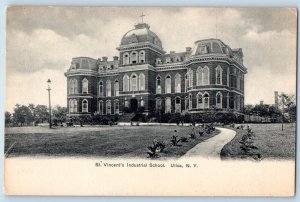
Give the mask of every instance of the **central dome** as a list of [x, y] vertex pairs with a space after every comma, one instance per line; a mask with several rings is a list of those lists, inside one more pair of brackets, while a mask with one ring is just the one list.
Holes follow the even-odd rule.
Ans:
[[148, 24], [144, 23], [140, 23], [136, 25], [135, 24], [135, 29], [133, 29], [124, 34], [121, 41], [121, 45], [127, 45], [137, 43], [149, 42], [157, 46], [162, 49], [162, 46], [161, 41], [159, 38], [155, 33], [150, 30], [150, 26]]

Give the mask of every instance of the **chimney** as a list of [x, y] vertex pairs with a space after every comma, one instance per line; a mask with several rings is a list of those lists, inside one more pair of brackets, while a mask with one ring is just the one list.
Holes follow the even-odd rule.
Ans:
[[275, 107], [279, 108], [278, 107], [278, 91], [275, 91], [274, 93]]
[[107, 62], [108, 57], [102, 57], [102, 61]]
[[186, 52], [189, 53], [193, 50], [192, 49], [191, 47], [186, 47]]
[[101, 60], [101, 58], [98, 58], [99, 63]]
[[116, 61], [118, 61], [119, 57], [117, 56], [113, 56], [113, 60]]
[[170, 54], [174, 54], [176, 52], [174, 51], [170, 51]]
[[264, 101], [262, 99], [260, 102], [260, 105], [263, 105], [264, 103]]

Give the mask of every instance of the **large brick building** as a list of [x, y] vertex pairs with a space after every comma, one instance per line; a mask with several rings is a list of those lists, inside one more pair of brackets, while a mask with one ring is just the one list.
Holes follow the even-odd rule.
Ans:
[[196, 41], [193, 48], [187, 47], [185, 51], [177, 53], [172, 51], [167, 54], [163, 49], [161, 41], [146, 23], [140, 23], [124, 35], [118, 48], [119, 56], [115, 56], [111, 62], [106, 56], [98, 59], [86, 57], [79, 57], [73, 58], [69, 69], [66, 73], [68, 91], [67, 96], [69, 116], [77, 116], [97, 114], [103, 115], [124, 114], [124, 112], [134, 112], [143, 107], [144, 114], [158, 110], [167, 113], [199, 113], [217, 109], [222, 112], [231, 111], [240, 112], [244, 105], [244, 75], [248, 72], [243, 63], [243, 54], [242, 49], [233, 49], [218, 39], [208, 39]]

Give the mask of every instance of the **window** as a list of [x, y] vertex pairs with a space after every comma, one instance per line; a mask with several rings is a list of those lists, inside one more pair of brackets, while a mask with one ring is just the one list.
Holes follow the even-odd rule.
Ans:
[[111, 96], [111, 82], [112, 81], [108, 80], [106, 82], [106, 96], [109, 97]]
[[185, 78], [185, 92], [187, 92], [188, 84], [188, 75], [186, 73]]
[[129, 77], [126, 73], [123, 77], [123, 89], [124, 93], [125, 91], [129, 91]]
[[82, 102], [82, 112], [88, 112], [88, 102], [85, 98]]
[[197, 86], [199, 86], [203, 84], [203, 68], [202, 67], [198, 67], [196, 75], [197, 79]]
[[200, 54], [204, 54], [208, 53], [207, 46], [206, 45], [202, 45], [199, 47], [200, 51], [199, 49]]
[[204, 108], [209, 108], [209, 94], [207, 93], [205, 93], [203, 97], [204, 97]]
[[123, 64], [125, 65], [129, 64], [129, 54], [127, 52], [123, 54]]
[[69, 94], [77, 94], [78, 93], [77, 90], [77, 80], [75, 79], [71, 79], [69, 82]]
[[185, 98], [185, 110], [188, 110], [189, 102], [189, 100], [187, 96]]
[[206, 65], [203, 69], [203, 74], [202, 75], [203, 81], [203, 85], [209, 85], [210, 81], [209, 83], [209, 69]]
[[157, 94], [161, 94], [161, 78], [159, 75], [156, 79], [156, 92]]
[[228, 66], [227, 71], [227, 84], [228, 88], [230, 84], [229, 80], [230, 78], [230, 70]]
[[222, 108], [222, 93], [220, 92], [219, 91], [216, 95], [216, 107], [218, 108]]
[[217, 66], [216, 69], [216, 84], [221, 85], [222, 83], [222, 70], [221, 66]]
[[156, 58], [156, 64], [162, 64], [161, 58]]
[[166, 57], [166, 63], [171, 63], [171, 58], [170, 57]]
[[167, 97], [165, 101], [165, 113], [171, 113], [171, 98]]
[[192, 109], [192, 96], [193, 95], [189, 94], [189, 109]]
[[139, 83], [138, 81], [139, 85], [139, 90], [141, 91], [145, 90], [145, 76], [142, 72], [139, 76]]
[[190, 69], [188, 72], [188, 79], [189, 85], [187, 86], [192, 87], [193, 85], [193, 71]]
[[119, 81], [117, 80], [115, 80], [114, 87], [114, 96], [119, 96]]
[[145, 63], [145, 51], [140, 51], [139, 54], [139, 63]]
[[144, 101], [142, 97], [140, 101], [140, 106], [143, 107], [144, 107]]
[[109, 115], [111, 114], [111, 102], [112, 101], [108, 100], [106, 102], [106, 114]]
[[69, 102], [69, 113], [72, 113], [77, 112], [77, 100], [75, 99], [70, 99]]
[[101, 115], [103, 115], [103, 102], [101, 99], [99, 102], [99, 108], [98, 108], [100, 116]]
[[88, 92], [88, 81], [85, 77], [82, 81], [82, 92], [83, 94], [87, 94]]
[[136, 74], [132, 74], [130, 80], [130, 91], [137, 91], [138, 84], [137, 83], [137, 75]]
[[166, 77], [165, 84], [165, 93], [171, 93], [171, 77], [169, 75]]
[[181, 113], [181, 98], [180, 97], [176, 97], [175, 100], [175, 113]]
[[156, 100], [156, 110], [161, 110], [162, 107], [161, 106], [162, 102], [161, 104], [161, 100], [162, 99], [158, 98]]
[[103, 97], [104, 96], [103, 93], [104, 95], [103, 91], [104, 93], [103, 88], [103, 83], [101, 80], [99, 83], [99, 97]]
[[181, 75], [180, 74], [176, 74], [175, 79], [175, 91], [176, 93], [180, 93], [181, 91]]
[[119, 101], [117, 100], [115, 100], [114, 104], [114, 108], [115, 114], [119, 114]]
[[176, 56], [175, 59], [176, 62], [180, 62], [181, 60], [180, 56]]
[[197, 96], [197, 108], [199, 109], [204, 108], [203, 101], [203, 95], [200, 93], [198, 93]]
[[138, 60], [138, 56], [136, 51], [132, 51], [134, 52], [131, 52], [130, 57], [130, 63], [132, 64], [136, 64]]

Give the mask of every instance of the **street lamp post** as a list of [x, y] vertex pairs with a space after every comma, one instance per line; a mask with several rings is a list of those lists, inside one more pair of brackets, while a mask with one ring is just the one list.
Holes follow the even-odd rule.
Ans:
[[49, 103], [49, 127], [51, 130], [52, 125], [51, 114], [51, 99], [50, 95], [51, 87], [50, 89], [51, 80], [49, 79], [47, 80], [48, 86], [48, 88], [46, 90], [48, 91]]

